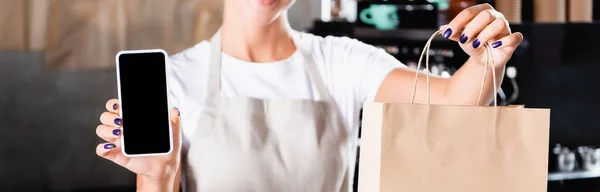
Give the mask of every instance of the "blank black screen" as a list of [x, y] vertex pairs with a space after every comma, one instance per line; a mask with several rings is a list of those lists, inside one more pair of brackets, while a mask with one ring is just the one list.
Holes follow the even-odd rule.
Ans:
[[169, 111], [167, 93], [167, 79], [165, 67], [165, 57], [161, 52], [155, 53], [120, 54], [119, 59], [119, 70], [121, 102], [121, 107], [123, 119], [122, 132], [124, 139], [124, 149], [126, 153], [130, 155], [156, 153], [165, 153], [170, 150], [169, 115]]

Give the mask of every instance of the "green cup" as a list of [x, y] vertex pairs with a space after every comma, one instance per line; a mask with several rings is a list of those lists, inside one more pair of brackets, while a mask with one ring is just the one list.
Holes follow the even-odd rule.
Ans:
[[385, 30], [391, 30], [396, 28], [400, 24], [397, 11], [399, 9], [394, 5], [370, 5], [370, 7], [362, 10], [359, 17], [361, 21], [367, 24], [374, 25], [376, 29]]

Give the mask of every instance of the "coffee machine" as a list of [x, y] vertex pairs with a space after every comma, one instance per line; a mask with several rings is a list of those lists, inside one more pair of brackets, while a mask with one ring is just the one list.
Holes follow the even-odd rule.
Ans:
[[414, 29], [433, 29], [438, 27], [439, 23], [439, 11], [437, 5], [428, 1], [422, 0], [413, 1], [401, 0], [373, 0], [369, 1], [359, 1], [357, 4], [356, 19], [355, 26], [359, 28], [375, 29], [380, 30]]

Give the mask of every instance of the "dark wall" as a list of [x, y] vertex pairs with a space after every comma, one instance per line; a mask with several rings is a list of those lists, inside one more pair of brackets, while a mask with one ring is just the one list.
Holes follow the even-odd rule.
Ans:
[[121, 187], [129, 187], [135, 184], [134, 176], [124, 169], [96, 156], [94, 147], [102, 141], [95, 135], [95, 129], [99, 122], [99, 116], [104, 110], [104, 102], [116, 95], [115, 71], [53, 71], [43, 69], [43, 59], [40, 53], [22, 52], [0, 52], [0, 191], [69, 191], [80, 190], [85, 191], [95, 189], [113, 191]]
[[600, 121], [596, 121], [600, 116], [600, 90], [598, 86], [600, 82], [600, 38], [596, 35], [600, 33], [600, 24], [524, 24], [514, 30], [524, 32], [528, 49], [522, 54], [513, 56], [511, 63], [519, 68], [518, 80], [521, 87], [521, 96], [519, 102], [524, 103], [529, 107], [536, 107], [551, 108], [551, 126], [550, 143], [560, 143], [572, 147], [583, 145], [600, 146]]

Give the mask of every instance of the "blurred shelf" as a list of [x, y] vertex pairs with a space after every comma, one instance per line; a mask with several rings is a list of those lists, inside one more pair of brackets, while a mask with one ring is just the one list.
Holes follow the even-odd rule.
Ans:
[[565, 172], [561, 172], [549, 173], [548, 176], [548, 181], [555, 181], [570, 180], [581, 179], [596, 178], [600, 178], [600, 170], [596, 170], [598, 171], [581, 171]]
[[[433, 33], [435, 33], [438, 29], [406, 29], [386, 30], [388, 31], [370, 28], [354, 27], [354, 34], [356, 38], [395, 38], [409, 40], [425, 41], [429, 39]], [[441, 35], [437, 35], [433, 40], [446, 40]]]

